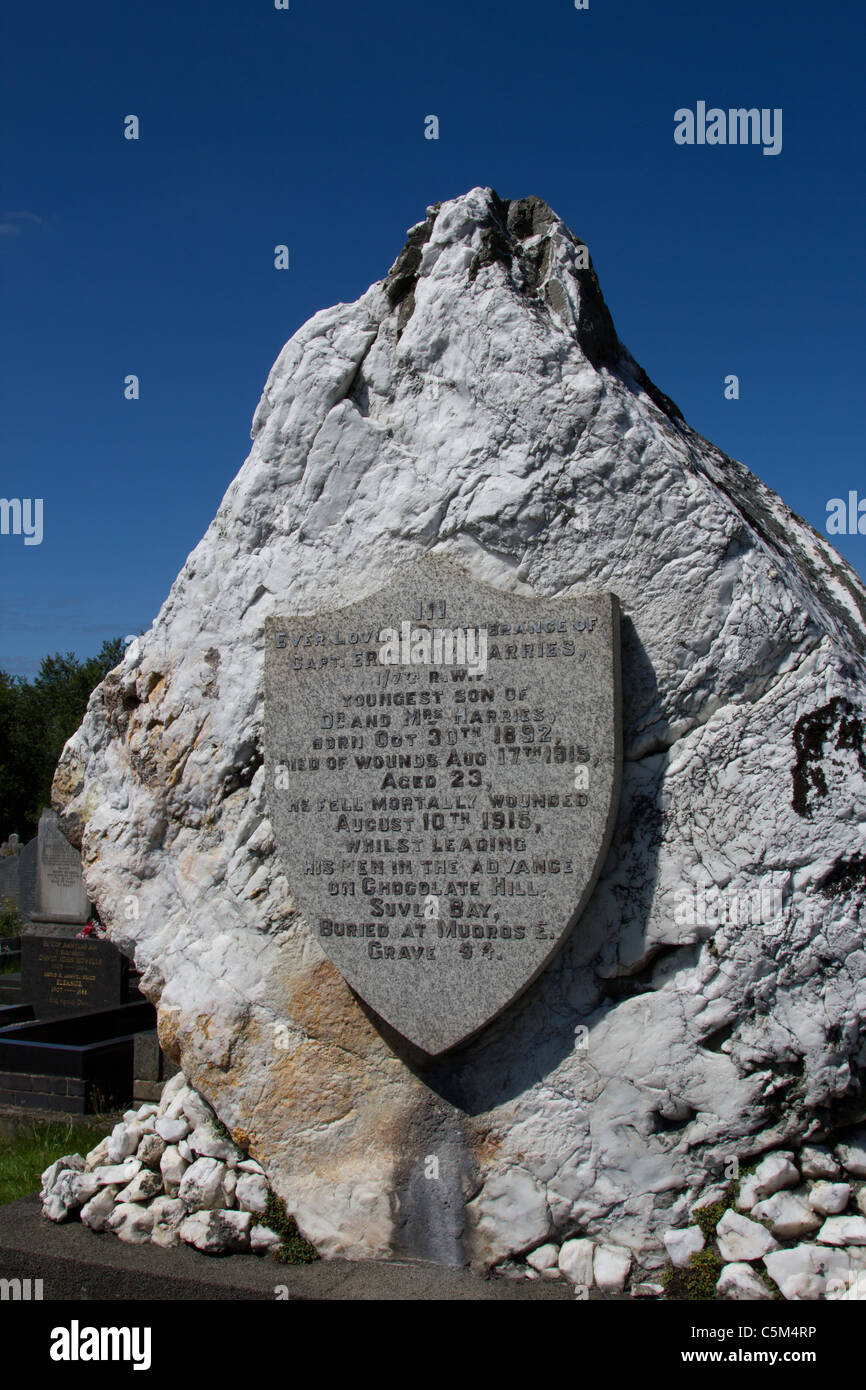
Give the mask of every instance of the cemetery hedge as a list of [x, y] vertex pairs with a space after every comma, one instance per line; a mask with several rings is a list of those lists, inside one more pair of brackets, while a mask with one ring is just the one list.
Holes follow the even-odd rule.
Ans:
[[121, 659], [125, 648], [121, 637], [105, 641], [97, 655], [81, 661], [72, 652], [47, 656], [42, 661], [38, 675], [31, 681], [0, 671], [0, 841], [15, 831], [24, 842], [36, 833], [40, 811], [50, 804], [51, 783], [63, 746], [81, 723], [91, 692]]

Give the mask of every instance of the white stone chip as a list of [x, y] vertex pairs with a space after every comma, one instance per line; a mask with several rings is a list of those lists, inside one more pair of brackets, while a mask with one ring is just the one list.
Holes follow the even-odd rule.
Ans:
[[866, 1217], [857, 1215], [847, 1216], [829, 1216], [818, 1232], [817, 1239], [820, 1244], [838, 1246], [866, 1246]]
[[[256, 1214], [262, 1214], [266, 1211], [269, 1192], [269, 1186], [266, 1179], [260, 1174], [242, 1172], [237, 1180], [236, 1194], [236, 1201], [239, 1208]], [[553, 1247], [540, 1247], [544, 1249], [558, 1249]]]
[[149, 1208], [133, 1203], [118, 1203], [106, 1223], [108, 1229], [113, 1231], [123, 1242], [131, 1244], [142, 1244], [150, 1242], [153, 1223], [153, 1214]]
[[92, 1170], [108, 1163], [108, 1151], [111, 1138], [110, 1134], [104, 1137], [86, 1156], [85, 1163], [88, 1170]]
[[251, 1226], [250, 1235], [250, 1243], [251, 1249], [256, 1255], [275, 1251], [281, 1246], [281, 1239], [279, 1235], [266, 1225], [260, 1224]]
[[845, 1253], [825, 1246], [804, 1244], [790, 1249], [779, 1250], [766, 1254], [763, 1263], [786, 1300], [816, 1300], [823, 1297], [829, 1280], [846, 1279], [851, 1273], [850, 1261]]
[[624, 1247], [607, 1244], [596, 1245], [593, 1260], [593, 1273], [596, 1286], [601, 1290], [607, 1292], [620, 1292], [624, 1288], [632, 1263], [632, 1252]]
[[548, 1243], [539, 1247], [527, 1256], [527, 1264], [544, 1277], [551, 1278], [559, 1277], [558, 1261], [559, 1245]]
[[826, 1216], [842, 1214], [846, 1209], [850, 1200], [851, 1190], [850, 1184], [837, 1182], [818, 1181], [812, 1188], [808, 1196], [809, 1203], [815, 1211]]
[[188, 1143], [193, 1152], [200, 1156], [209, 1157], [228, 1163], [237, 1164], [244, 1156], [231, 1139], [220, 1135], [212, 1123], [198, 1125], [189, 1136]]
[[116, 1197], [120, 1189], [115, 1186], [102, 1186], [97, 1192], [82, 1208], [80, 1214], [80, 1220], [94, 1232], [101, 1233], [108, 1229], [108, 1221], [114, 1210]]
[[720, 1255], [726, 1263], [735, 1263], [755, 1261], [761, 1258], [768, 1252], [777, 1248], [778, 1242], [763, 1226], [732, 1210], [727, 1210], [723, 1215], [716, 1229], [716, 1239]]
[[796, 1186], [800, 1180], [799, 1172], [793, 1162], [793, 1154], [781, 1151], [766, 1156], [757, 1167], [754, 1173], [745, 1177], [741, 1182], [736, 1205], [740, 1210], [750, 1210], [759, 1201], [769, 1197], [779, 1190]]
[[866, 1178], [866, 1134], [862, 1131], [858, 1131], [847, 1141], [837, 1144], [835, 1151], [836, 1155], [848, 1175], [858, 1178]]
[[594, 1280], [593, 1271], [594, 1243], [587, 1238], [574, 1238], [564, 1241], [558, 1255], [558, 1267], [574, 1285], [589, 1289], [593, 1287]]
[[704, 1234], [699, 1226], [695, 1225], [685, 1228], [673, 1229], [664, 1233], [663, 1240], [674, 1267], [681, 1268], [688, 1266], [692, 1255], [699, 1252], [704, 1248], [705, 1240]]
[[171, 1196], [177, 1196], [181, 1182], [187, 1170], [190, 1165], [182, 1158], [176, 1146], [168, 1146], [162, 1156], [159, 1164], [166, 1195]]
[[128, 1203], [143, 1203], [163, 1192], [163, 1183], [161, 1175], [147, 1168], [143, 1168], [119, 1194], [118, 1201]]
[[136, 1123], [119, 1123], [113, 1127], [108, 1146], [108, 1163], [119, 1164], [127, 1158], [135, 1154], [143, 1136], [142, 1127]]
[[190, 1211], [196, 1211], [221, 1209], [226, 1205], [224, 1184], [227, 1168], [221, 1161], [206, 1157], [201, 1157], [188, 1167], [181, 1180], [178, 1195]]
[[750, 1263], [737, 1262], [724, 1265], [716, 1286], [717, 1295], [732, 1300], [772, 1300], [774, 1296], [771, 1291], [755, 1272]]
[[103, 1186], [108, 1185], [124, 1186], [132, 1180], [141, 1169], [143, 1165], [137, 1157], [130, 1157], [120, 1164], [112, 1164], [101, 1166], [93, 1170], [93, 1175], [99, 1185]]
[[158, 1170], [161, 1159], [167, 1146], [164, 1140], [155, 1133], [145, 1134], [140, 1144], [136, 1155], [145, 1167]]
[[187, 1217], [179, 1227], [180, 1238], [205, 1253], [220, 1254], [250, 1249], [250, 1230], [252, 1219], [251, 1214], [234, 1210], [208, 1210], [197, 1212]]
[[149, 1207], [153, 1220], [151, 1236], [152, 1243], [163, 1248], [170, 1248], [180, 1243], [179, 1227], [187, 1217], [187, 1208], [180, 1199], [166, 1196], [157, 1196]]
[[190, 1127], [186, 1117], [172, 1118], [164, 1116], [157, 1119], [155, 1128], [158, 1135], [169, 1145], [177, 1145], [181, 1140], [185, 1140], [190, 1132]]
[[56, 1222], [61, 1222], [78, 1210], [95, 1195], [99, 1189], [99, 1184], [92, 1173], [75, 1169], [64, 1169], [58, 1173], [53, 1185], [43, 1198], [42, 1213], [49, 1219]]
[[750, 1216], [756, 1220], [769, 1221], [773, 1235], [780, 1240], [799, 1239], [816, 1231], [821, 1224], [821, 1220], [807, 1201], [793, 1193], [786, 1191], [779, 1191], [769, 1198], [757, 1203], [751, 1210]]
[[78, 1153], [63, 1156], [54, 1161], [41, 1175], [41, 1192], [44, 1197], [52, 1190], [59, 1174], [64, 1170], [84, 1171], [86, 1166], [85, 1159]]
[[805, 1146], [799, 1153], [799, 1165], [803, 1178], [820, 1179], [831, 1181], [841, 1176], [842, 1169], [827, 1146]]

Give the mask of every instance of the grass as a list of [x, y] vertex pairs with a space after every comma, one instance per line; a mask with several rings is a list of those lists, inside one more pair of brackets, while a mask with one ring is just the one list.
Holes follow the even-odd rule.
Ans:
[[53, 1161], [64, 1155], [77, 1152], [84, 1156], [109, 1132], [114, 1121], [104, 1117], [94, 1116], [81, 1124], [70, 1121], [52, 1122], [36, 1122], [19, 1128], [11, 1135], [0, 1137], [0, 1204], [5, 1204], [39, 1191], [41, 1174]]
[[17, 907], [11, 898], [0, 899], [0, 937], [6, 938], [20, 935], [21, 923]]
[[[21, 923], [15, 903], [10, 898], [0, 899], [0, 939], [10, 939], [20, 935]], [[20, 954], [4, 954], [0, 955], [0, 975], [14, 973], [20, 970]]]

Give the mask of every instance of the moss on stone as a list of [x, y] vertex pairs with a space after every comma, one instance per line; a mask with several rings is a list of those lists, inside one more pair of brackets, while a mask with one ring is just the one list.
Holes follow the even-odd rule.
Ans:
[[269, 1191], [265, 1212], [254, 1216], [252, 1225], [265, 1225], [275, 1232], [281, 1239], [281, 1244], [274, 1257], [280, 1263], [293, 1265], [309, 1263], [319, 1259], [318, 1253], [313, 1245], [308, 1242], [301, 1236], [294, 1218], [287, 1213], [283, 1199]]
[[692, 1255], [687, 1267], [680, 1269], [670, 1266], [661, 1279], [668, 1299], [692, 1301], [714, 1300], [716, 1296], [716, 1287], [723, 1265], [718, 1255], [712, 1250], [705, 1249]]
[[733, 1207], [737, 1193], [738, 1184], [734, 1181], [729, 1183], [726, 1194], [717, 1201], [692, 1211], [693, 1223], [699, 1226], [707, 1242], [714, 1239], [717, 1226], [725, 1212]]

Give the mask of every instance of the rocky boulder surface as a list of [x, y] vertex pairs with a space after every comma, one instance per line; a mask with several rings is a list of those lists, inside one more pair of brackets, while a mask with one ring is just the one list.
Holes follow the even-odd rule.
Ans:
[[[387, 276], [358, 299], [314, 315], [279, 353], [254, 416], [252, 450], [155, 621], [93, 695], [82, 727], [67, 746], [54, 785], [65, 831], [82, 847], [86, 887], [114, 941], [143, 969], [142, 989], [158, 1005], [160, 1043], [265, 1173], [304, 1233], [324, 1255], [381, 1256], [405, 1252], [446, 1262], [490, 1264], [552, 1244], [584, 1266], [588, 1239], [598, 1287], [621, 1288], [632, 1256], [665, 1262], [664, 1232], [689, 1228], [692, 1203], [730, 1161], [820, 1140], [866, 1115], [862, 1086], [866, 962], [861, 925], [864, 876], [864, 587], [838, 554], [748, 471], [694, 432], [619, 342], [585, 247], [538, 198], [508, 203], [486, 188], [429, 209]], [[554, 595], [613, 589], [623, 606], [624, 778], [615, 838], [589, 906], [558, 955], [523, 997], [475, 1040], [451, 1056], [419, 1063], [378, 1030], [297, 913], [269, 825], [263, 770], [263, 626], [267, 615], [329, 611], [369, 594], [432, 549], [502, 591]], [[183, 1177], [179, 1163], [165, 1179], [159, 1228], [168, 1230]], [[118, 1193], [139, 1176], [117, 1149], [102, 1177]], [[142, 1165], [158, 1171], [157, 1140], [177, 1150], [184, 1141], [153, 1131]], [[732, 1289], [750, 1287], [738, 1245], [727, 1276]], [[782, 1274], [776, 1278], [820, 1282], [826, 1262]], [[84, 1199], [89, 1184], [70, 1175], [59, 1201]], [[122, 1219], [139, 1238], [148, 1226], [129, 1201]], [[212, 1239], [208, 1220], [196, 1219], [197, 1240]], [[242, 1220], [221, 1233], [243, 1242]]]

